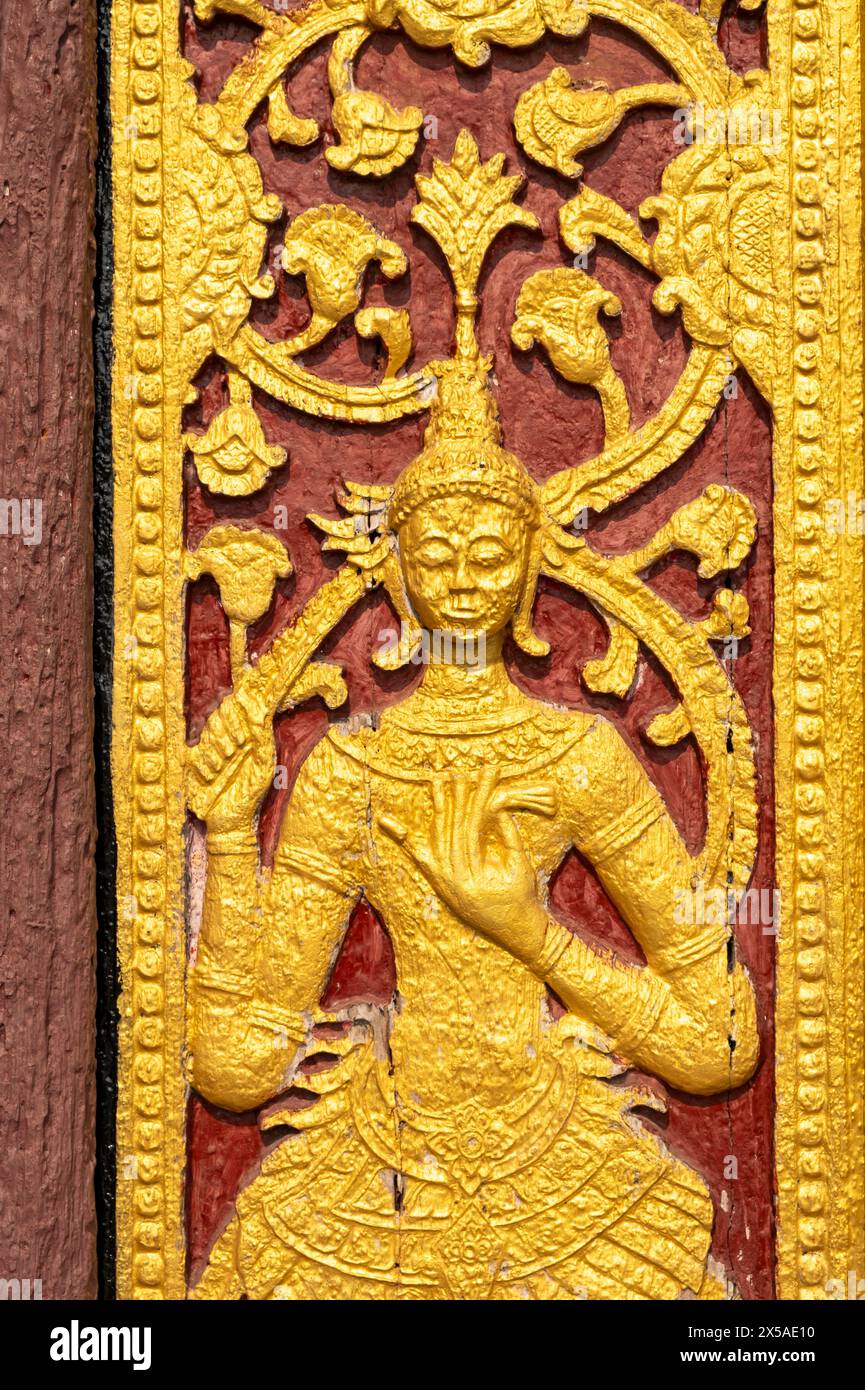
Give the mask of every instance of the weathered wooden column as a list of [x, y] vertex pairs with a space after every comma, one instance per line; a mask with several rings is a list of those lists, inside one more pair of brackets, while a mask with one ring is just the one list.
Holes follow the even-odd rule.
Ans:
[[0, 334], [0, 732], [5, 755], [0, 837], [0, 1280], [22, 1281], [7, 1294], [47, 1298], [94, 1297], [96, 1292], [94, 1172], [95, 1058], [95, 947], [92, 635], [91, 465], [93, 410], [92, 351], [94, 162], [96, 122], [96, 0], [5, 0], [0, 9], [0, 256], [3, 288]]

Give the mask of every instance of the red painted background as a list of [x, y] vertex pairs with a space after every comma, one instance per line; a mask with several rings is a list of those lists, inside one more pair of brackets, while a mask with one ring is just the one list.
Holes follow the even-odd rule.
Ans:
[[[395, 35], [379, 35], [363, 52], [356, 80], [399, 106], [415, 104], [437, 120], [437, 139], [422, 141], [411, 163], [383, 182], [339, 176], [328, 168], [318, 144], [304, 151], [271, 144], [261, 111], [249, 127], [267, 191], [279, 194], [289, 218], [321, 202], [342, 201], [364, 213], [409, 254], [410, 275], [393, 284], [371, 269], [365, 303], [409, 307], [415, 339], [414, 365], [451, 352], [452, 298], [442, 257], [425, 234], [409, 225], [414, 173], [436, 154], [449, 159], [458, 130], [470, 128], [485, 159], [500, 150], [530, 179], [523, 202], [540, 218], [544, 236], [519, 230], [498, 238], [481, 284], [480, 345], [495, 352], [499, 402], [507, 446], [519, 454], [537, 480], [598, 453], [603, 443], [602, 414], [595, 394], [557, 379], [541, 354], [512, 351], [508, 338], [518, 288], [531, 272], [567, 261], [557, 234], [556, 211], [576, 186], [526, 159], [514, 141], [511, 119], [518, 94], [561, 63], [577, 78], [603, 79], [614, 87], [671, 77], [656, 55], [624, 31], [593, 19], [588, 35], [575, 42], [551, 39], [522, 52], [496, 48], [492, 66], [479, 73], [460, 68], [448, 51], [425, 51]], [[773, 888], [771, 651], [772, 633], [771, 434], [767, 410], [742, 372], [737, 397], [723, 402], [701, 440], [660, 479], [592, 524], [591, 541], [608, 552], [638, 548], [674, 510], [714, 480], [744, 490], [759, 514], [758, 546], [730, 581], [743, 589], [750, 603], [752, 634], [740, 647], [733, 674], [755, 733], [761, 818], [760, 847], [753, 888]], [[260, 493], [241, 501], [216, 497], [199, 484], [190, 461], [186, 465], [187, 542], [194, 548], [215, 520], [273, 528], [275, 507], [287, 508], [289, 528], [278, 532], [295, 567], [253, 635], [252, 652], [260, 653], [340, 561], [321, 556], [318, 537], [303, 519], [310, 510], [336, 514], [333, 497], [342, 479], [389, 483], [419, 448], [424, 421], [355, 428], [314, 421], [258, 393], [255, 402], [269, 441], [286, 446], [290, 458]], [[774, 939], [758, 926], [739, 927], [739, 947], [759, 990], [765, 1058], [755, 1079], [731, 1097], [708, 1101], [672, 1094], [661, 1126], [668, 1146], [705, 1176], [717, 1204], [714, 1251], [749, 1299], [773, 1294], [772, 1017]], [[700, 761], [691, 741], [670, 751], [652, 748], [640, 735], [654, 713], [669, 705], [671, 688], [663, 673], [643, 655], [635, 694], [627, 701], [588, 695], [579, 678], [584, 662], [606, 650], [606, 630], [586, 601], [545, 582], [537, 600], [535, 630], [552, 642], [552, 655], [541, 661], [510, 651], [511, 673], [527, 691], [564, 704], [603, 710], [640, 754], [692, 849], [699, 845], [704, 823]], [[651, 308], [652, 276], [601, 242], [589, 270], [624, 303], [621, 319], [609, 322], [613, 364], [625, 383], [636, 427], [657, 410], [679, 377], [688, 349], [678, 317], [665, 318]], [[193, 1097], [189, 1111], [188, 1228], [191, 1268], [198, 1266], [262, 1149], [254, 1115], [229, 1117]], [[645, 107], [630, 115], [604, 148], [582, 155], [585, 181], [632, 212], [659, 187], [662, 169], [677, 152], [671, 111]], [[187, 702], [190, 739], [230, 686], [228, 631], [212, 580], [193, 584], [188, 599]], [[326, 644], [326, 654], [343, 665], [353, 711], [378, 710], [405, 696], [418, 672], [382, 675], [368, 661], [379, 632], [396, 621], [385, 599], [365, 602]], [[356, 911], [326, 1001], [388, 1000], [395, 981], [391, 944], [370, 909]], [[573, 854], [558, 874], [553, 899], [558, 914], [581, 933], [639, 958], [635, 944], [584, 864]], [[197, 68], [201, 100], [212, 100], [256, 33], [252, 26], [227, 18], [199, 25], [187, 2], [181, 23], [186, 56]], [[363, 381], [382, 367], [374, 344], [357, 339], [350, 322], [303, 358], [306, 365], [338, 380]], [[301, 280], [286, 276], [275, 264], [285, 220], [272, 229], [269, 258], [279, 288], [273, 301], [255, 305], [254, 322], [274, 339], [298, 332], [309, 314]], [[704, 617], [722, 580], [701, 581], [691, 558], [677, 555], [656, 566], [650, 581], [689, 618]], [[299, 115], [316, 117], [332, 143], [323, 45], [289, 79], [289, 100]], [[316, 700], [278, 724], [279, 760], [293, 773], [333, 716]], [[764, 62], [764, 36], [757, 16], [732, 13], [722, 22], [721, 41], [731, 65], [741, 73]], [[202, 401], [187, 412], [186, 427], [200, 430], [228, 400], [224, 373], [212, 362], [201, 373]], [[287, 793], [274, 791], [262, 811], [261, 838], [265, 859], [272, 857]], [[738, 1160], [736, 1180], [724, 1176], [728, 1155]]]

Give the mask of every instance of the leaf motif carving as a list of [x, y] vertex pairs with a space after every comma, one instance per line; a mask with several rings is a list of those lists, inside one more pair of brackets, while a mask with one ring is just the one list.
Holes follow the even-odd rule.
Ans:
[[355, 316], [355, 327], [360, 336], [366, 338], [380, 337], [387, 353], [386, 378], [395, 376], [408, 359], [412, 349], [412, 335], [409, 316], [406, 310], [395, 310], [381, 305], [360, 310]]
[[434, 159], [432, 175], [419, 175], [415, 178], [420, 200], [412, 210], [411, 219], [425, 229], [439, 245], [449, 263], [458, 293], [474, 295], [485, 256], [497, 235], [511, 224], [537, 230], [539, 223], [534, 214], [514, 202], [513, 197], [525, 180], [519, 175], [507, 176], [502, 173], [505, 156], [497, 153], [484, 165], [480, 160], [477, 144], [468, 131], [462, 130], [457, 138], [451, 164]]
[[645, 731], [646, 736], [654, 745], [662, 747], [673, 747], [691, 733], [691, 727], [684, 709], [680, 703], [670, 709], [657, 714], [650, 722]]
[[637, 672], [638, 642], [635, 633], [605, 613], [604, 617], [610, 632], [610, 640], [607, 652], [602, 656], [586, 663], [583, 669], [583, 679], [588, 688], [597, 693], [612, 694], [624, 699], [632, 689]]
[[272, 140], [302, 147], [313, 143], [319, 136], [319, 127], [317, 122], [310, 118], [299, 118], [289, 107], [284, 88], [281, 82], [271, 92], [268, 99], [268, 132]]

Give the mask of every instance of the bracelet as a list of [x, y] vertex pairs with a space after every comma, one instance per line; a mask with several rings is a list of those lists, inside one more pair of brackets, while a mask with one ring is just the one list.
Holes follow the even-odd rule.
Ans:
[[276, 859], [277, 865], [312, 878], [322, 885], [344, 895], [356, 892], [358, 887], [357, 881], [347, 872], [334, 867], [333, 861], [308, 848], [289, 846], [279, 848]]
[[190, 975], [191, 980], [199, 989], [212, 990], [240, 998], [252, 998], [253, 991], [248, 982], [240, 975], [234, 972], [223, 970], [207, 965], [193, 966]]
[[[604, 1031], [609, 1043], [609, 1050], [627, 1057], [632, 1056], [656, 1027], [672, 996], [671, 989], [660, 976], [638, 967], [614, 963], [612, 959], [599, 953], [577, 936], [561, 928], [564, 944], [558, 938], [553, 951], [546, 938], [541, 956], [559, 961], [570, 947], [582, 958], [577, 968], [584, 994], [589, 998], [605, 999], [611, 1014], [602, 1024], [596, 1022], [596, 1026]], [[555, 969], [548, 967], [547, 979], [567, 1004], [569, 979], [561, 972], [557, 980]]]
[[630, 1030], [619, 1030], [619, 1035], [613, 1039], [613, 1050], [620, 1053], [626, 1057], [636, 1051], [655, 1030], [665, 1009], [669, 1006], [672, 996], [670, 992], [663, 993], [660, 988], [655, 991], [650, 988], [637, 988], [635, 1003], [639, 1002], [639, 1023]]
[[307, 1038], [307, 1028], [302, 1018], [296, 1013], [291, 1013], [257, 1001], [252, 1004], [249, 1016], [250, 1023], [279, 1036], [279, 1046], [288, 1047], [289, 1041], [296, 1047], [300, 1046]]
[[244, 829], [210, 832], [207, 836], [207, 855], [216, 857], [232, 854], [258, 855], [258, 842], [254, 829]]
[[663, 805], [657, 793], [653, 791], [641, 801], [630, 806], [597, 834], [582, 838], [579, 847], [595, 868], [612, 858], [640, 838], [663, 815]]
[[713, 923], [693, 937], [666, 949], [654, 953], [653, 965], [665, 976], [694, 966], [715, 953], [729, 942], [732, 936], [731, 928], [726, 924]]
[[574, 935], [554, 918], [549, 917], [541, 951], [533, 964], [533, 972], [545, 980], [552, 972], [565, 952], [574, 941]]

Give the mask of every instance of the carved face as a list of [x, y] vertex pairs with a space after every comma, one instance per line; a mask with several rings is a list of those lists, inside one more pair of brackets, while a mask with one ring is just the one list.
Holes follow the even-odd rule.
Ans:
[[484, 499], [457, 496], [430, 501], [417, 508], [400, 528], [399, 539], [404, 581], [414, 611], [422, 627], [463, 634], [484, 632], [488, 637], [503, 631], [517, 610], [525, 580], [529, 537], [526, 522], [503, 503]]

